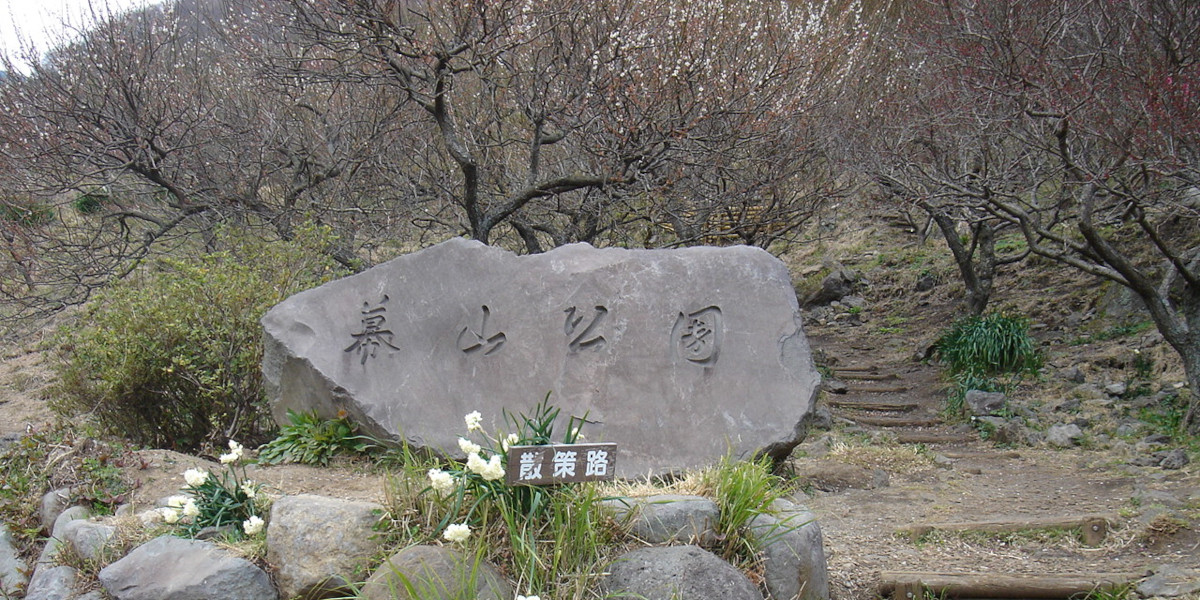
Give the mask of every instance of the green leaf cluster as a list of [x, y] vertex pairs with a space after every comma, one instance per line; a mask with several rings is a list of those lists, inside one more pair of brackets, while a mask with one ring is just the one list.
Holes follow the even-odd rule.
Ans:
[[356, 434], [356, 426], [344, 418], [327, 420], [321, 418], [313, 411], [300, 413], [288, 410], [289, 425], [281, 427], [279, 436], [259, 448], [259, 462], [273, 464], [288, 462], [325, 466], [334, 455], [341, 454], [361, 454], [376, 446], [375, 442], [367, 437]]
[[319, 228], [304, 228], [289, 242], [220, 235], [217, 242], [226, 249], [186, 259], [161, 259], [101, 292], [78, 320], [61, 328], [55, 339], [63, 358], [57, 368], [60, 379], [51, 407], [67, 415], [90, 414], [103, 429], [144, 445], [191, 452], [230, 436], [254, 444], [265, 442], [274, 427], [267, 412], [260, 370], [262, 349], [259, 319], [268, 309], [288, 296], [344, 274], [322, 251], [333, 240], [329, 232]]
[[1029, 331], [1029, 321], [1024, 317], [1000, 313], [991, 313], [959, 319], [939, 338], [934, 347], [936, 356], [947, 364], [950, 377], [954, 384], [949, 397], [948, 412], [956, 414], [962, 412], [966, 392], [970, 390], [993, 391], [1007, 391], [1026, 374], [1035, 374], [1042, 365], [1042, 358]]

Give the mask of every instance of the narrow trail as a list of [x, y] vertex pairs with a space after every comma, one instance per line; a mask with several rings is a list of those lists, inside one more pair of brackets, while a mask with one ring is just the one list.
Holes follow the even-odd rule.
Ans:
[[[968, 425], [943, 420], [944, 393], [937, 367], [913, 360], [912, 352], [870, 343], [841, 326], [817, 327], [808, 330], [814, 348], [823, 354], [833, 377], [822, 400], [831, 410], [836, 425], [827, 436], [815, 431], [800, 449], [807, 455], [797, 463], [855, 462], [887, 476], [873, 478], [873, 484], [835, 491], [814, 490], [796, 499], [815, 510], [824, 533], [833, 597], [837, 600], [876, 599], [882, 573], [900, 571], [963, 573], [976, 575], [1144, 572], [1156, 564], [1170, 563], [1193, 568], [1200, 566], [1200, 537], [1186, 527], [1159, 532], [1150, 512], [1138, 499], [1158, 491], [1192, 498], [1200, 494], [1200, 479], [1187, 469], [1175, 472], [1127, 466], [1123, 457], [1099, 450], [1056, 450], [1040, 447], [1002, 448], [984, 440]], [[937, 532], [914, 541], [896, 530], [922, 523], [1047, 521], [1083, 515], [1104, 515], [1110, 529], [1099, 545], [1085, 544], [1080, 534], [1056, 530], [1002, 534]], [[890, 458], [917, 455], [924, 461], [895, 463]]]

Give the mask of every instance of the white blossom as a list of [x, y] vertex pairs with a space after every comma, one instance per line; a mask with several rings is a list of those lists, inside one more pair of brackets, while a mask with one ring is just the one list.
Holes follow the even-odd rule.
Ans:
[[467, 462], [467, 466], [468, 470], [481, 475], [487, 469], [488, 463], [476, 452], [468, 455]]
[[460, 543], [466, 541], [469, 537], [471, 532], [469, 526], [465, 523], [460, 524], [451, 524], [447, 526], [443, 536], [445, 539], [451, 542]]
[[242, 525], [245, 533], [252, 536], [257, 534], [263, 530], [265, 523], [263, 519], [256, 515], [255, 515], [244, 521]]
[[501, 455], [493, 455], [478, 473], [486, 480], [491, 481], [498, 480], [504, 477], [505, 473], [504, 467], [501, 463]]
[[460, 448], [465, 454], [470, 455], [474, 453], [476, 454], [481, 451], [481, 446], [470, 441], [465, 438], [458, 438], [458, 444]]
[[466, 426], [468, 431], [473, 431], [481, 429], [482, 414], [478, 411], [474, 411], [464, 416]]
[[189, 487], [198, 487], [202, 485], [207, 481], [209, 474], [206, 470], [192, 468], [194, 469], [189, 469], [184, 472], [184, 478]]
[[244, 448], [241, 444], [233, 440], [229, 440], [228, 444], [231, 451], [228, 453], [220, 455], [219, 459], [222, 464], [228, 464], [237, 462], [243, 456]]
[[438, 492], [442, 494], [448, 493], [455, 488], [455, 484], [454, 477], [449, 473], [440, 469], [435, 468], [429, 470], [428, 474], [432, 487]]
[[189, 498], [182, 507], [182, 515], [186, 517], [197, 517], [200, 513], [199, 508], [194, 499]]
[[507, 452], [510, 447], [517, 444], [520, 440], [519, 434], [513, 433], [507, 436], [501, 443], [502, 451]]
[[169, 507], [159, 508], [158, 510], [164, 522], [171, 524], [177, 523], [181, 517], [180, 511], [178, 509]]
[[240, 486], [241, 491], [250, 499], [254, 499], [257, 495], [258, 487], [255, 483], [249, 480], [245, 480]]

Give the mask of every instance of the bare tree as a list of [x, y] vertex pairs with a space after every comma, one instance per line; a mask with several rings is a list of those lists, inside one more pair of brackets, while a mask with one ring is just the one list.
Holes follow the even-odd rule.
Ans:
[[[893, 168], [971, 213], [1020, 230], [1031, 252], [1127, 287], [1143, 301], [1163, 338], [1179, 353], [1188, 376], [1192, 401], [1185, 421], [1190, 432], [1200, 432], [1200, 237], [1200, 206], [1198, 202], [1200, 125], [1195, 109], [1200, 91], [1200, 5], [1184, 0], [1074, 0], [1051, 3], [961, 1], [918, 5], [912, 18], [901, 25], [899, 43], [918, 77], [906, 79], [930, 119], [922, 123], [897, 118], [892, 127], [905, 128], [908, 157], [897, 151]], [[957, 156], [958, 169], [942, 167], [947, 147]]]
[[[9, 225], [4, 241], [21, 277], [0, 280], [0, 294], [15, 318], [85, 300], [94, 288], [131, 270], [141, 258], [200, 240], [211, 241], [215, 226], [232, 226], [288, 238], [298, 218], [315, 219], [339, 228], [348, 242], [364, 208], [351, 202], [365, 197], [335, 186], [372, 169], [376, 148], [390, 136], [389, 99], [330, 83], [288, 87], [258, 78], [254, 43], [273, 42], [269, 18], [253, 13], [233, 13], [216, 22], [182, 4], [131, 13], [101, 23], [36, 65], [28, 76], [10, 79], [0, 89], [0, 151], [8, 169], [1, 175], [10, 194], [47, 209], [51, 218], [35, 224]], [[356, 261], [348, 246], [328, 250], [346, 265]]]
[[[301, 30], [313, 41], [295, 59], [296, 71], [311, 79], [336, 79], [392, 89], [424, 115], [429, 126], [404, 149], [413, 160], [404, 171], [460, 209], [444, 224], [488, 243], [499, 225], [510, 226], [529, 252], [576, 240], [593, 241], [623, 234], [631, 223], [670, 222], [678, 240], [696, 243], [710, 224], [727, 225], [745, 241], [762, 242], [795, 232], [820, 200], [838, 189], [813, 137], [822, 84], [834, 80], [852, 38], [853, 11], [835, 12], [818, 3], [804, 9], [758, 3], [587, 1], [552, 2], [513, 0], [493, 2], [293, 0]], [[743, 219], [711, 219], [720, 211]]]

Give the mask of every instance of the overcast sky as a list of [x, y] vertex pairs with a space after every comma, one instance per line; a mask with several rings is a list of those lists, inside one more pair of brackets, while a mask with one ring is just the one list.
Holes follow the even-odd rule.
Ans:
[[42, 53], [50, 46], [57, 43], [64, 31], [78, 30], [92, 21], [92, 7], [101, 15], [126, 10], [132, 7], [156, 3], [161, 0], [24, 0], [23, 0], [0, 0], [0, 50], [15, 58], [20, 48], [20, 40], [31, 41]]

